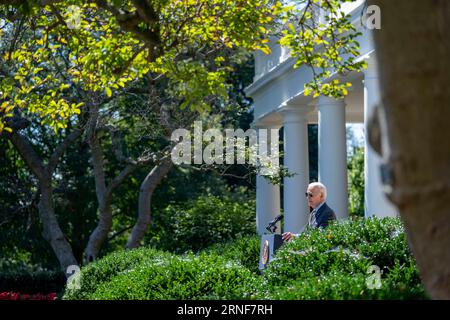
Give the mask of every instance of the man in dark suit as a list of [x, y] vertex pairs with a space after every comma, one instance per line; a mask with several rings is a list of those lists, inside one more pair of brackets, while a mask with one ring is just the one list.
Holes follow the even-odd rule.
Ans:
[[[336, 220], [336, 216], [334, 212], [326, 203], [327, 191], [325, 186], [321, 183], [317, 182], [314, 182], [309, 185], [305, 194], [308, 199], [308, 203], [312, 210], [310, 213], [307, 227], [314, 228], [326, 228], [331, 220]], [[290, 232], [286, 232], [282, 234], [283, 240], [287, 241], [300, 234], [295, 234]]]

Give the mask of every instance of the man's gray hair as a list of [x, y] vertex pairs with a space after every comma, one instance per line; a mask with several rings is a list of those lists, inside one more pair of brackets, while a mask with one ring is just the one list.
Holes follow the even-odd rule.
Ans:
[[320, 190], [322, 192], [324, 200], [326, 200], [327, 196], [327, 190], [324, 184], [323, 184], [319, 182], [312, 182], [314, 183], [310, 183], [308, 187], [315, 189], [316, 188]]

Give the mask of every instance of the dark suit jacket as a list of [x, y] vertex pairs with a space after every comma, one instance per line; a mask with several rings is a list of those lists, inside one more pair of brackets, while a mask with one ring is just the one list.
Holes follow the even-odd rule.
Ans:
[[316, 220], [317, 224], [316, 227], [320, 227], [324, 228], [327, 227], [330, 220], [336, 220], [336, 216], [333, 210], [332, 210], [325, 202], [319, 209], [317, 213], [316, 214]]

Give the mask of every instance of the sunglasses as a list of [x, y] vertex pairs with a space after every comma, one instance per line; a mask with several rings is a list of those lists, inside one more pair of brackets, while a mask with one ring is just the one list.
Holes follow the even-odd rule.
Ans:
[[305, 196], [311, 198], [314, 196], [311, 192], [305, 192]]

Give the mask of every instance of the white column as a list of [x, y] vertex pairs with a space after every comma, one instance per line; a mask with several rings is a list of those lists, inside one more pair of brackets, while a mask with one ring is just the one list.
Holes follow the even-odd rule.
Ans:
[[376, 58], [373, 53], [367, 60], [368, 64], [367, 68], [364, 72], [364, 114], [365, 136], [365, 217], [375, 216], [382, 217], [389, 216], [393, 217], [397, 215], [397, 212], [395, 208], [384, 195], [383, 190], [383, 186], [381, 180], [380, 170], [381, 158], [372, 148], [368, 142], [368, 132], [367, 128], [368, 120], [375, 107], [380, 102], [380, 97], [378, 79], [378, 75], [376, 63]]
[[339, 100], [321, 96], [318, 101], [319, 123], [319, 156], [319, 163], [318, 167], [319, 171], [319, 181], [327, 187], [327, 203], [334, 211], [338, 219], [348, 218], [348, 190], [347, 167], [347, 157], [345, 117], [345, 103], [343, 99]]
[[[262, 176], [257, 175], [256, 180], [256, 218], [257, 232], [261, 235], [268, 231], [265, 229], [269, 222], [273, 220], [280, 213], [280, 186], [271, 184], [269, 181]], [[279, 130], [280, 127], [270, 126], [254, 126], [257, 132], [261, 129], [267, 129], [267, 143], [269, 147], [271, 144], [271, 138], [279, 138], [277, 131], [273, 131], [276, 135], [271, 135], [271, 130]], [[281, 233], [280, 223], [278, 223], [276, 233]], [[258, 135], [258, 143], [261, 139]]]
[[288, 231], [296, 233], [300, 232], [306, 224], [309, 212], [307, 201], [305, 194], [309, 180], [308, 136], [306, 115], [313, 109], [308, 106], [299, 106], [295, 107], [287, 107], [282, 110], [284, 130], [284, 166], [288, 168], [289, 173], [295, 173], [294, 177], [288, 177], [284, 178], [284, 232]]

